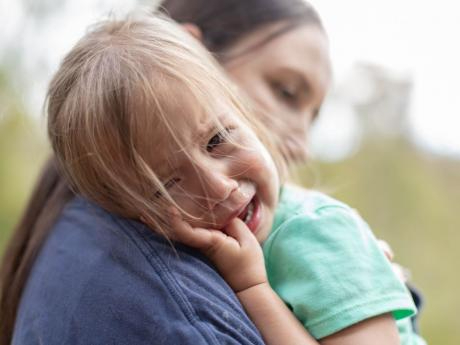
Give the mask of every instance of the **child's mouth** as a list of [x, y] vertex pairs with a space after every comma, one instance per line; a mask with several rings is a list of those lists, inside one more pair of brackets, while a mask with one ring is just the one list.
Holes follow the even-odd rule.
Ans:
[[259, 199], [255, 196], [254, 196], [248, 204], [238, 216], [248, 227], [255, 234], [260, 223], [261, 217], [261, 212]]
[[254, 209], [254, 207], [253, 198], [248, 205], [247, 205], [243, 211], [238, 217], [246, 223], [248, 223], [252, 217]]

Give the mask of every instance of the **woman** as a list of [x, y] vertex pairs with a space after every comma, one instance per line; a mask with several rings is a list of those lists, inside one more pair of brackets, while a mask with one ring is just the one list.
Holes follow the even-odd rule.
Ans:
[[[115, 217], [98, 208], [76, 201], [66, 182], [58, 173], [53, 158], [48, 163], [7, 250], [2, 268], [2, 290], [0, 319], [2, 344], [10, 342], [20, 301], [35, 260], [51, 231], [71, 232], [78, 228], [91, 228], [95, 223], [104, 228], [120, 228], [137, 234], [136, 246], [128, 246], [129, 255], [122, 256], [130, 259], [120, 263], [116, 255], [105, 270], [99, 273], [112, 283], [96, 291], [111, 291], [124, 272], [144, 287], [144, 291], [126, 289], [116, 294], [103, 294], [82, 300], [83, 315], [93, 315], [87, 320], [79, 320], [72, 339], [76, 341], [99, 339], [103, 344], [112, 341], [138, 343], [150, 343], [154, 339], [161, 343], [177, 343], [179, 338], [192, 344], [209, 343], [261, 344], [262, 340], [229, 288], [199, 253], [189, 248], [177, 245], [174, 251], [164, 239], [147, 231], [136, 223]], [[302, 160], [305, 155], [304, 135], [322, 102], [330, 76], [327, 49], [327, 41], [316, 13], [302, 1], [284, 1], [274, 1], [164, 2], [164, 9], [197, 37], [201, 37], [204, 43], [216, 56], [235, 81], [254, 98], [261, 115], [268, 116], [279, 113], [292, 115], [291, 121], [283, 120], [273, 126], [279, 129], [279, 142], [285, 155], [292, 161]], [[45, 330], [33, 327], [34, 319], [21, 319], [21, 323], [31, 327], [17, 330], [16, 339], [28, 339], [32, 344], [44, 334], [60, 343], [58, 328]], [[146, 260], [139, 252], [149, 252], [149, 267], [142, 268], [155, 270], [156, 275], [146, 280], [143, 270], [136, 271], [139, 266], [138, 260]], [[62, 322], [69, 322], [73, 317], [71, 312], [62, 316]], [[284, 48], [293, 44], [296, 48], [297, 56]], [[148, 291], [155, 291], [148, 304], [144, 298]], [[117, 304], [123, 308], [114, 312], [111, 306]], [[130, 313], [127, 321], [119, 310]], [[46, 296], [52, 304], [57, 296]], [[312, 71], [304, 70], [310, 65], [305, 63], [310, 60]], [[81, 253], [83, 261], [91, 253]], [[289, 132], [295, 127], [300, 129], [294, 133]], [[120, 266], [129, 269], [120, 271]]]

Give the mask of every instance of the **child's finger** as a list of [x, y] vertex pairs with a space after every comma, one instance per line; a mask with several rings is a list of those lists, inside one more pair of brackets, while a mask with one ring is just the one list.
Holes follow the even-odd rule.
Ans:
[[171, 220], [172, 232], [172, 238], [184, 244], [197, 249], [205, 250], [214, 245], [218, 242], [224, 240], [227, 236], [223, 233], [219, 231], [215, 230], [211, 230], [200, 228], [194, 228], [178, 216], [174, 216]]
[[382, 240], [378, 240], [378, 243], [381, 249], [384, 253], [388, 260], [393, 261], [394, 257], [394, 254], [389, 244], [386, 242]]
[[398, 264], [394, 263], [392, 263], [392, 268], [395, 273], [398, 277], [403, 283], [407, 283], [410, 279], [410, 275], [411, 275], [409, 270]]
[[249, 243], [257, 242], [256, 238], [243, 221], [239, 218], [235, 218], [229, 223], [225, 229], [225, 231], [228, 235], [232, 237], [242, 246], [243, 246]]
[[173, 216], [171, 219], [171, 234], [173, 239], [182, 243], [190, 246], [195, 248], [199, 248], [203, 246], [206, 242], [208, 238], [207, 234], [200, 234], [199, 229], [194, 229], [186, 222], [179, 216]]

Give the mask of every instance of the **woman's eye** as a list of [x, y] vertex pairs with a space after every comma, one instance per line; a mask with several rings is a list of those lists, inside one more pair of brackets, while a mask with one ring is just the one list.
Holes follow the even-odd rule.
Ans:
[[293, 102], [296, 101], [297, 97], [297, 93], [295, 89], [295, 88], [281, 85], [277, 85], [276, 88], [276, 90], [279, 96], [283, 99], [289, 102]]
[[295, 83], [288, 83], [280, 82], [274, 81], [276, 82], [272, 82], [272, 89], [275, 96], [282, 102], [289, 107], [293, 108], [296, 110], [298, 110], [306, 100], [306, 88], [302, 82], [301, 84]]
[[206, 150], [211, 153], [214, 149], [227, 141], [228, 133], [229, 135], [230, 130], [229, 128], [225, 128], [224, 130], [219, 132], [212, 137], [208, 142], [206, 146]]

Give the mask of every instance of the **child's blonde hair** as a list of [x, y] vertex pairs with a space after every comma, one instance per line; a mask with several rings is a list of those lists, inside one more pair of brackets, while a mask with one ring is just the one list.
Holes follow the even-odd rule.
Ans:
[[[130, 218], [142, 218], [162, 232], [167, 221], [163, 202], [173, 203], [148, 161], [158, 148], [154, 146], [153, 129], [163, 126], [180, 144], [180, 139], [174, 132], [174, 125], [168, 118], [168, 110], [181, 102], [181, 93], [188, 93], [208, 114], [213, 114], [212, 106], [216, 101], [228, 103], [237, 115], [254, 129], [262, 141], [273, 153], [280, 175], [284, 176], [284, 165], [267, 137], [265, 131], [246, 110], [237, 97], [219, 67], [200, 44], [177, 25], [164, 18], [151, 16], [121, 20], [109, 20], [98, 24], [80, 40], [66, 56], [50, 84], [48, 92], [48, 133], [60, 166], [75, 191], [95, 202], [109, 211]], [[158, 189], [166, 196], [160, 200], [153, 195]]]

